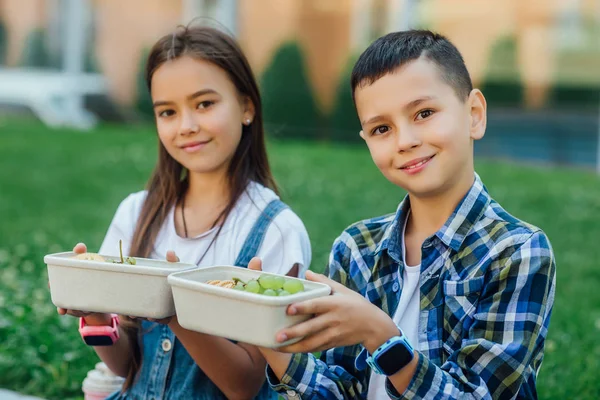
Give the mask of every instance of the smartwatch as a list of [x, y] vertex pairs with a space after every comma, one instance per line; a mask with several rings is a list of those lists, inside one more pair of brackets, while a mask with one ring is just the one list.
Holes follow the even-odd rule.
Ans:
[[366, 359], [367, 363], [375, 373], [387, 376], [393, 375], [409, 364], [414, 359], [414, 350], [400, 329], [400, 336], [393, 337], [380, 346], [373, 354]]
[[111, 314], [111, 326], [91, 326], [86, 324], [83, 317], [80, 318], [79, 325], [79, 331], [84, 342], [90, 346], [109, 346], [114, 344], [119, 338], [119, 319], [117, 314]]

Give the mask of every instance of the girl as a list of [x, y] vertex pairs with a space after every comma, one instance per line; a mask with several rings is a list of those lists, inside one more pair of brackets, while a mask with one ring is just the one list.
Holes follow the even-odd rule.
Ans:
[[[160, 39], [151, 50], [146, 66], [146, 81], [152, 97], [159, 139], [159, 160], [146, 191], [131, 194], [119, 206], [99, 253], [109, 255], [118, 255], [118, 242], [122, 238], [124, 253], [140, 257], [165, 258], [204, 266], [217, 265], [236, 265], [245, 267], [253, 256], [262, 257], [265, 271], [302, 276], [310, 263], [310, 246], [307, 233], [300, 219], [279, 200], [266, 155], [260, 97], [256, 81], [245, 57], [233, 39], [214, 29], [203, 27], [187, 27]], [[127, 378], [122, 392], [113, 394], [109, 399], [244, 399], [277, 397], [265, 383], [265, 362], [258, 350], [253, 346], [183, 329], [175, 316], [160, 323], [120, 316], [122, 337], [112, 346], [95, 347], [96, 352], [113, 372]], [[59, 313], [83, 317], [88, 325], [109, 325], [110, 315], [59, 309]], [[86, 252], [85, 244], [75, 246], [76, 253]]]

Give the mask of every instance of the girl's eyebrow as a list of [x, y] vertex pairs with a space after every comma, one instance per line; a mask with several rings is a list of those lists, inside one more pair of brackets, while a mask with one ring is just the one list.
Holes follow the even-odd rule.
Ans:
[[[187, 97], [188, 100], [192, 100], [198, 97], [208, 94], [216, 94], [218, 93], [214, 90], [209, 88], [207, 89], [203, 89], [196, 92], [188, 96]], [[171, 101], [163, 101], [159, 100], [154, 102], [153, 103], [153, 108], [173, 104], [173, 102]]]
[[188, 96], [188, 100], [192, 100], [198, 97], [208, 94], [216, 94], [218, 93], [214, 90], [209, 88], [201, 90], [200, 90]]

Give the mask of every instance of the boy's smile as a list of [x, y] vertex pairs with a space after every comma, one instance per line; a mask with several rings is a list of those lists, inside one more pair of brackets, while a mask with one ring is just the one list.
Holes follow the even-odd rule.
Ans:
[[459, 98], [454, 88], [446, 81], [440, 68], [432, 62], [422, 57], [397, 68], [394, 72], [384, 75], [370, 84], [366, 82], [356, 87], [355, 100], [362, 127], [361, 136], [366, 142], [376, 165], [388, 180], [406, 190], [413, 196], [426, 197], [442, 195], [451, 187], [471, 185], [473, 178], [473, 141], [482, 137], [485, 129], [485, 101], [479, 90], [473, 90], [467, 99]]
[[423, 170], [435, 156], [435, 154], [431, 156], [417, 158], [406, 163], [402, 165], [399, 169], [404, 171], [409, 174], [416, 174]]

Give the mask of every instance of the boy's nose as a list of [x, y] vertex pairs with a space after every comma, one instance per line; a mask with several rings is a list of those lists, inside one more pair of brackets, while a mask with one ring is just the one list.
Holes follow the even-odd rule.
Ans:
[[421, 145], [422, 143], [418, 136], [410, 129], [401, 129], [397, 134], [397, 152], [404, 152], [417, 147]]

